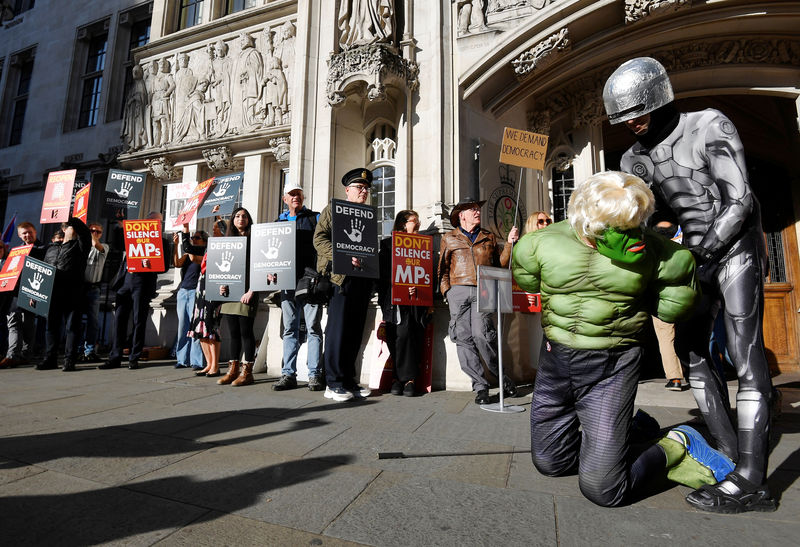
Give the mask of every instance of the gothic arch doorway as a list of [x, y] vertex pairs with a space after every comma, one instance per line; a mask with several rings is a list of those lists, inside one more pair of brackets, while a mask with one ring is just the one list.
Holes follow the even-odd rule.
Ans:
[[[770, 272], [765, 284], [764, 332], [768, 360], [774, 370], [784, 372], [800, 370], [800, 315], [797, 310], [800, 299], [800, 264], [798, 260], [797, 225], [800, 218], [800, 191], [796, 188], [800, 182], [800, 168], [796, 159], [800, 154], [800, 135], [797, 128], [797, 112], [794, 99], [763, 95], [717, 95], [679, 99], [675, 103], [680, 112], [715, 108], [726, 114], [736, 125], [744, 144], [751, 185], [761, 204], [762, 224], [767, 240]], [[603, 141], [606, 169], [618, 169], [621, 155], [633, 142], [633, 137], [624, 125], [610, 126], [606, 120], [603, 124]]]

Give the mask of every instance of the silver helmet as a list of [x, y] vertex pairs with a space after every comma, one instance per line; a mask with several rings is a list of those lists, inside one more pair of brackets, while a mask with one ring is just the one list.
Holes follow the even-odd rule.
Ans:
[[639, 57], [627, 61], [614, 71], [605, 84], [603, 92], [603, 100], [610, 124], [617, 124], [649, 113], [673, 101], [674, 95], [670, 81], [665, 69], [657, 60], [647, 57]]

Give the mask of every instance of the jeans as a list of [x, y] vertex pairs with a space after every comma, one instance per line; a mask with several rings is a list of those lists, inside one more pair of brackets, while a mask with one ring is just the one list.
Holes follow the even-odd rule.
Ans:
[[[281, 304], [283, 324], [283, 362], [282, 375], [295, 376], [297, 369], [297, 357], [301, 343], [300, 336], [301, 321], [305, 321], [308, 343], [307, 364], [309, 377], [318, 375], [322, 344], [322, 332], [321, 325], [322, 305], [306, 303], [295, 300], [294, 291], [287, 291], [281, 294]], [[298, 313], [298, 306], [302, 306], [302, 314]]]
[[176, 310], [178, 317], [178, 334], [176, 348], [176, 357], [178, 365], [187, 366], [203, 366], [204, 360], [201, 347], [198, 339], [193, 339], [187, 336], [194, 307], [195, 299], [195, 289], [179, 288], [177, 295], [177, 301]]
[[36, 333], [35, 315], [27, 311], [17, 308], [17, 299], [15, 296], [10, 305], [7, 317], [8, 339], [8, 344], [7, 357], [16, 359], [25, 358], [30, 358], [32, 351]]
[[83, 350], [84, 355], [88, 355], [95, 352], [95, 345], [98, 339], [99, 310], [100, 300], [100, 286], [91, 284], [93, 285], [88, 285], [84, 293], [84, 300], [83, 304], [86, 315], [86, 323], [85, 340]]

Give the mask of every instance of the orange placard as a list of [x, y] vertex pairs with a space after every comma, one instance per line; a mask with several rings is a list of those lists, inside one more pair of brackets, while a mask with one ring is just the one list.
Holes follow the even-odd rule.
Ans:
[[70, 170], [50, 172], [48, 176], [44, 199], [40, 216], [40, 223], [44, 224], [49, 223], [59, 223], [66, 222], [68, 219], [72, 197], [72, 193], [77, 170]]
[[79, 190], [75, 195], [75, 199], [74, 203], [72, 216], [80, 219], [85, 223], [87, 222], [89, 201], [89, 195], [91, 184], [87, 183], [84, 187]]
[[198, 184], [195, 188], [186, 204], [178, 216], [175, 221], [175, 225], [187, 224], [191, 221], [197, 210], [202, 204], [214, 180], [213, 177]]
[[13, 291], [20, 275], [24, 266], [25, 258], [31, 251], [33, 244], [16, 247], [10, 250], [7, 258], [0, 272], [0, 292]]
[[[432, 287], [433, 271], [433, 240], [432, 236], [399, 232], [392, 232], [392, 303], [396, 305], [433, 306], [433, 291]], [[416, 294], [412, 297], [408, 291], [412, 287], [416, 289]]]
[[506, 127], [503, 132], [503, 138], [501, 147], [500, 162], [512, 165], [539, 170], [543, 170], [545, 162], [549, 136]]
[[151, 220], [133, 220], [123, 221], [124, 236], [128, 271], [133, 273], [140, 272], [160, 272], [164, 270], [164, 256], [161, 227], [161, 221], [155, 219]]

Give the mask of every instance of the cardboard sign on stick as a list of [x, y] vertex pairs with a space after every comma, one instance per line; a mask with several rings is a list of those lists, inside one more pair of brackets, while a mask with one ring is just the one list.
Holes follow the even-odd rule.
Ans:
[[25, 257], [25, 263], [20, 278], [20, 290], [18, 296], [18, 306], [33, 313], [44, 317], [48, 316], [53, 288], [55, 273], [55, 267], [39, 260], [29, 257]]
[[111, 169], [108, 175], [105, 190], [105, 206], [104, 213], [106, 218], [119, 220], [128, 219], [137, 219], [140, 212], [146, 177], [144, 173], [140, 173]]
[[175, 222], [176, 225], [188, 224], [192, 219], [205, 198], [211, 186], [214, 179], [210, 178], [198, 184], [183, 209], [178, 216]]
[[506, 127], [503, 132], [503, 138], [501, 147], [500, 162], [521, 167], [539, 170], [543, 170], [545, 162], [549, 136]]
[[50, 172], [48, 176], [44, 199], [40, 216], [40, 224], [67, 222], [69, 215], [73, 188], [77, 170], [73, 169], [71, 170]]
[[294, 290], [296, 286], [296, 222], [276, 222], [256, 224], [251, 228], [250, 289], [256, 291]]
[[213, 181], [214, 183], [207, 197], [200, 208], [197, 214], [198, 218], [203, 218], [212, 217], [216, 215], [229, 215], [233, 212], [236, 200], [237, 200], [243, 179], [244, 172], [215, 177]]
[[[399, 232], [392, 232], [392, 303], [396, 305], [410, 305], [433, 306], [433, 291], [432, 287], [433, 271], [433, 240], [432, 236]], [[413, 297], [408, 293], [412, 287], [416, 290]]]
[[85, 186], [76, 192], [72, 215], [74, 217], [78, 218], [85, 223], [87, 222], [89, 202], [89, 192], [90, 194], [91, 183], [87, 183]]
[[12, 291], [16, 286], [19, 277], [24, 266], [25, 257], [29, 254], [33, 244], [16, 247], [10, 250], [1, 270], [0, 271], [0, 292]]
[[165, 262], [161, 228], [161, 221], [154, 219], [146, 220], [129, 220], [123, 222], [124, 237], [128, 271], [132, 273], [143, 272], [163, 272]]
[[[377, 216], [376, 209], [372, 206], [335, 199], [331, 201], [333, 258], [333, 273], [369, 278], [379, 278], [377, 223]], [[360, 259], [361, 267], [355, 267], [351, 261], [354, 257]]]
[[[164, 212], [165, 226], [171, 229], [180, 229], [182, 226], [176, 222], [181, 212], [191, 197], [196, 185], [194, 182], [180, 182], [166, 185], [166, 209]], [[197, 218], [195, 215], [189, 223], [189, 231], [194, 232], [197, 228]]]

